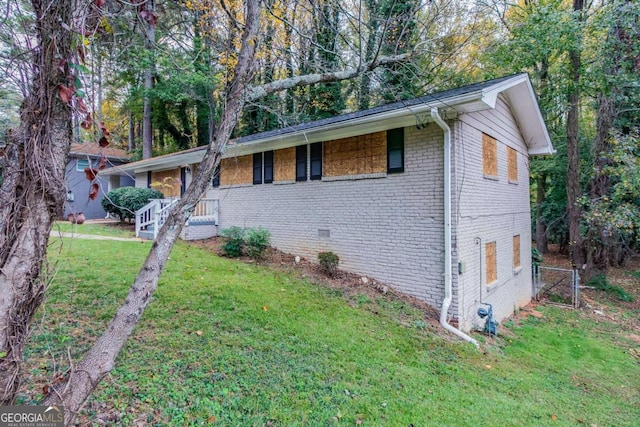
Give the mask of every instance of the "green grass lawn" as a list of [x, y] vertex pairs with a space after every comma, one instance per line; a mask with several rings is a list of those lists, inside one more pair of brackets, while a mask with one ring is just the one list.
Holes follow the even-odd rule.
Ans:
[[133, 224], [129, 227], [112, 225], [96, 224], [92, 223], [76, 224], [66, 221], [56, 221], [51, 229], [54, 236], [59, 236], [59, 233], [84, 234], [95, 235], [107, 235], [119, 237], [135, 237], [135, 232]]
[[[471, 345], [439, 336], [423, 322], [419, 311], [401, 302], [385, 298], [373, 299], [364, 297], [350, 303], [340, 293], [275, 270], [218, 257], [181, 241], [173, 252], [157, 292], [142, 321], [119, 358], [116, 369], [103, 381], [80, 418], [84, 424], [181, 426], [200, 425], [243, 426], [312, 426], [335, 425], [394, 426], [637, 426], [640, 419], [640, 364], [631, 350], [636, 348], [612, 327], [581, 312], [550, 307], [540, 309], [545, 316], [500, 326], [504, 335], [486, 344], [481, 352]], [[33, 403], [39, 399], [44, 381], [68, 370], [68, 354], [77, 359], [91, 344], [127, 293], [150, 243], [56, 239], [49, 250], [53, 280], [44, 309], [38, 314], [27, 353], [29, 360], [25, 367], [30, 378], [18, 403]]]

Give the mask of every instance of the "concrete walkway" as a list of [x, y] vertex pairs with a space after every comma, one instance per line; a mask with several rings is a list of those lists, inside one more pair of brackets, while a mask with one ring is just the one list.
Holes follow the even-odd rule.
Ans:
[[[126, 237], [121, 237], [100, 235], [86, 234], [71, 232], [62, 232], [56, 229], [55, 225], [50, 233], [50, 237], [67, 238], [76, 238], [94, 240], [104, 240], [121, 241], [144, 242], [151, 241], [149, 240], [143, 239], [135, 237], [130, 238]], [[102, 224], [115, 223], [118, 221], [111, 219], [94, 219], [92, 220], [87, 220], [84, 224]], [[78, 227], [82, 227], [81, 225]]]
[[74, 238], [94, 240], [101, 240], [122, 241], [143, 242], [147, 242], [151, 240], [148, 240], [137, 238], [133, 238], [110, 236], [99, 235], [83, 234], [75, 233], [63, 232], [56, 230], [52, 230], [50, 235], [51, 237], [68, 238]]

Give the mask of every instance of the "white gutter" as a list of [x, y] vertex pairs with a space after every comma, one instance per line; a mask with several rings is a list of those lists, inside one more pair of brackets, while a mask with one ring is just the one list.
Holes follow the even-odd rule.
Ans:
[[448, 323], [447, 317], [448, 311], [452, 301], [452, 256], [451, 249], [452, 237], [451, 214], [451, 143], [451, 129], [440, 116], [437, 108], [433, 107], [431, 110], [431, 116], [433, 119], [444, 132], [444, 224], [445, 270], [444, 277], [445, 293], [440, 315], [440, 324], [447, 330], [461, 338], [479, 347], [479, 343], [474, 339]]

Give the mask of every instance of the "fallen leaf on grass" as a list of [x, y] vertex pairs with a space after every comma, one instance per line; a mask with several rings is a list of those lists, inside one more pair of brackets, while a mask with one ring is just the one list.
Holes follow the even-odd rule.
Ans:
[[264, 306], [263, 307], [263, 311], [268, 311], [268, 307], [266, 305]]
[[195, 333], [196, 335], [200, 336], [204, 333], [200, 330], [197, 330]]

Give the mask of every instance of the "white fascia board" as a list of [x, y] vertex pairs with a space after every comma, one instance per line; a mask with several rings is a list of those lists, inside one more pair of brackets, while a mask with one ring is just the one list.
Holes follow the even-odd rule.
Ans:
[[531, 155], [550, 155], [556, 152], [551, 141], [551, 139], [543, 119], [534, 90], [529, 79], [525, 78], [516, 84], [512, 84], [504, 91], [519, 127], [528, 146], [528, 153]]
[[196, 163], [200, 163], [207, 148], [202, 146], [202, 149], [185, 152], [144, 160], [106, 169], [100, 172], [101, 175], [114, 175], [122, 173], [141, 173], [151, 171], [159, 171], [171, 169]]
[[[505, 92], [514, 87], [529, 82], [529, 78], [524, 74], [519, 74], [510, 79], [494, 85], [493, 86], [482, 91], [482, 100], [488, 107], [492, 109], [496, 107], [498, 97], [501, 93]], [[532, 90], [531, 95], [535, 96]]]

